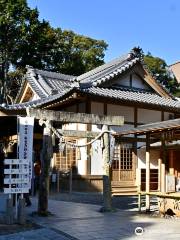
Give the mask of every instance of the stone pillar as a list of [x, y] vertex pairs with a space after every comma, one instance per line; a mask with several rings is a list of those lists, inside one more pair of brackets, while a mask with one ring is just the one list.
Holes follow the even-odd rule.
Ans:
[[41, 156], [41, 168], [40, 183], [39, 192], [38, 207], [38, 211], [39, 215], [46, 216], [48, 213], [48, 203], [49, 185], [49, 175], [50, 165], [51, 159], [53, 155], [52, 143], [51, 122], [47, 121], [46, 122], [43, 133], [43, 146]]
[[24, 198], [20, 198], [19, 200], [18, 211], [18, 223], [23, 225], [24, 224], [26, 223], [26, 219], [25, 208], [25, 199]]
[[[103, 140], [104, 144], [103, 151], [104, 171], [103, 178], [103, 206], [102, 211], [111, 211], [112, 209], [111, 192], [111, 182], [110, 165], [109, 167], [110, 159], [110, 150], [109, 135], [108, 133], [104, 133]], [[104, 125], [103, 128], [103, 130], [108, 130], [108, 126], [106, 125]]]
[[6, 201], [6, 214], [5, 218], [6, 224], [7, 224], [9, 225], [14, 223], [14, 219], [13, 206], [13, 198], [11, 197], [12, 198], [8, 198]]

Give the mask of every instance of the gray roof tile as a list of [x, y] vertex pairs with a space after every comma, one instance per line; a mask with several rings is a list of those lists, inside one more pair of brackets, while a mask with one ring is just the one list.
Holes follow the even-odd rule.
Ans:
[[90, 87], [92, 88], [82, 89], [82, 91], [85, 92], [85, 93], [97, 96], [115, 99], [130, 102], [143, 103], [148, 105], [148, 104], [156, 106], [159, 106], [171, 109], [179, 109], [180, 111], [180, 101], [169, 99], [171, 98], [165, 98], [160, 96], [156, 94], [149, 93], [138, 91], [115, 89], [104, 88], [96, 87]]
[[129, 54], [126, 54], [121, 57], [114, 60], [101, 66], [94, 69], [88, 72], [77, 77], [77, 81], [78, 81], [82, 84], [86, 84], [96, 86], [98, 86], [103, 83], [109, 80], [122, 73], [133, 66], [136, 62], [140, 60], [139, 58], [130, 59]]
[[63, 91], [60, 93], [38, 100], [25, 103], [10, 105], [5, 108], [11, 110], [25, 109], [27, 107], [41, 107], [45, 105], [47, 106], [51, 104], [55, 101], [60, 100], [64, 97], [74, 92], [78, 92], [87, 94], [99, 97], [110, 98], [116, 100], [129, 102], [134, 103], [141, 103], [157, 107], [161, 107], [167, 110], [173, 110], [180, 111], [180, 101], [176, 100], [169, 99], [162, 97], [159, 96], [155, 94], [138, 91], [137, 90], [131, 91], [127, 89], [127, 90], [103, 88], [98, 87], [94, 87], [82, 89], [76, 87], [72, 87]]

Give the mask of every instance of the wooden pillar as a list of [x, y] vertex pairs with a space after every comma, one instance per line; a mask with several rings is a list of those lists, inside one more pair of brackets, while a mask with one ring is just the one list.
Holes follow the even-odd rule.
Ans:
[[[108, 133], [104, 133], [103, 138], [104, 145], [103, 148], [103, 156], [104, 166], [103, 183], [103, 206], [102, 211], [104, 212], [113, 210], [112, 209], [111, 192], [111, 179], [110, 164], [109, 166], [110, 160], [110, 150], [109, 135]], [[103, 128], [103, 130], [108, 130], [108, 126], [106, 125], [104, 125]]]
[[158, 191], [161, 191], [161, 170], [162, 160], [160, 157], [158, 160]]
[[50, 164], [52, 156], [52, 139], [50, 126], [50, 122], [47, 122], [46, 120], [46, 125], [43, 130], [43, 145], [41, 155], [41, 171], [40, 182], [38, 208], [38, 214], [44, 216], [46, 216], [48, 213], [48, 203], [49, 185], [49, 174]]
[[163, 162], [161, 165], [161, 192], [164, 193], [166, 192], [166, 188], [165, 173], [165, 165]]
[[169, 151], [169, 174], [174, 175], [174, 167], [173, 163], [174, 155], [174, 151], [175, 150], [171, 149]]
[[[149, 193], [150, 191], [150, 135], [148, 134], [146, 134], [146, 193]], [[150, 209], [150, 195], [146, 194], [146, 211], [149, 211]]]
[[164, 193], [166, 192], [166, 184], [165, 173], [166, 157], [166, 148], [164, 135], [162, 135], [161, 146], [162, 144], [162, 157], [161, 172], [161, 192]]

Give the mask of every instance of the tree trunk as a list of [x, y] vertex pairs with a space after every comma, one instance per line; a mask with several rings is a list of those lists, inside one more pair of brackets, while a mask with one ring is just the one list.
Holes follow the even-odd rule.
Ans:
[[49, 127], [47, 125], [44, 129], [43, 136], [43, 146], [41, 154], [41, 171], [40, 182], [39, 195], [38, 210], [38, 214], [46, 216], [47, 214], [48, 216], [48, 207], [49, 181], [49, 175], [50, 163], [52, 156], [52, 142], [51, 131]]

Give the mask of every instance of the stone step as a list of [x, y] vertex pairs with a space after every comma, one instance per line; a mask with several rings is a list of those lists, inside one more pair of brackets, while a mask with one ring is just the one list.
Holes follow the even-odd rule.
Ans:
[[129, 186], [128, 185], [126, 186], [112, 186], [112, 195], [137, 195], [137, 186], [133, 185]]

